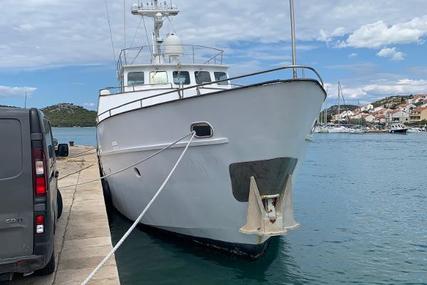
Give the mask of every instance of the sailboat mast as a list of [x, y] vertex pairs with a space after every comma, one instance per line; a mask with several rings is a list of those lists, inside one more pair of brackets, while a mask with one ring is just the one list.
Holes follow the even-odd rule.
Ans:
[[338, 82], [338, 115], [339, 125], [341, 122], [341, 84], [342, 83]]
[[[292, 65], [295, 66], [296, 64], [296, 32], [295, 21], [295, 17], [294, 0], [289, 0], [290, 4], [290, 15], [291, 27], [291, 31], [292, 51]], [[293, 68], [293, 78], [296, 79], [297, 77], [297, 72], [296, 68]]]

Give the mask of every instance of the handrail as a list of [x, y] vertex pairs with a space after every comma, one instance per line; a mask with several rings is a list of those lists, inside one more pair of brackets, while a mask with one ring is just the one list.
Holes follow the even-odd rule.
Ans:
[[[218, 62], [222, 64], [224, 52], [225, 51], [217, 48], [204, 46], [200, 45], [189, 45], [184, 44], [178, 46], [183, 49], [181, 56], [184, 60], [186, 59], [194, 65], [199, 59], [201, 64], [207, 64], [213, 61], [216, 63]], [[151, 63], [152, 57], [151, 51], [148, 55], [145, 51], [149, 51], [150, 46], [142, 46], [138, 47], [134, 47], [123, 49], [120, 51], [116, 66], [118, 73], [120, 73], [121, 68], [129, 63], [134, 64], [137, 59], [144, 58], [147, 64]], [[167, 47], [176, 46], [174, 45], [169, 45], [165, 46], [162, 46], [162, 55], [165, 55], [165, 48]], [[210, 54], [204, 54], [200, 51], [209, 51]], [[128, 57], [130, 58], [128, 63]]]
[[[99, 121], [99, 117], [109, 113], [111, 118], [111, 112], [117, 109], [136, 103], [141, 102], [141, 107], [143, 101], [154, 98], [174, 93], [178, 92], [178, 94], [183, 94], [183, 91], [193, 89], [198, 89], [205, 86], [226, 82], [231, 82], [229, 81], [250, 77], [270, 73], [278, 71], [291, 69], [292, 70], [299, 69], [312, 71], [316, 76], [322, 87], [324, 87], [324, 83], [319, 73], [312, 67], [301, 65], [288, 65], [290, 66], [285, 66], [268, 70], [242, 75], [234, 77], [201, 84], [188, 86], [183, 88], [176, 88], [170, 91], [146, 97], [132, 101], [128, 102], [105, 111], [97, 116], [97, 120]], [[142, 91], [150, 91], [148, 90], [140, 90], [136, 91], [125, 91], [121, 94], [132, 93]], [[98, 92], [102, 93], [100, 92], [107, 89], [102, 89]], [[183, 96], [178, 96], [182, 99], [183, 99]], [[101, 95], [104, 96], [109, 96], [107, 95]]]

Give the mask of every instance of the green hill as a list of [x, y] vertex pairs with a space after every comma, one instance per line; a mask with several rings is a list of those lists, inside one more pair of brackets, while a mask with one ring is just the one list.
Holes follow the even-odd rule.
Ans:
[[45, 115], [50, 121], [53, 127], [92, 127], [96, 126], [96, 118], [97, 114], [95, 111], [91, 111], [79, 106], [72, 104], [67, 103], [59, 104], [43, 108], [42, 110]]
[[371, 104], [375, 107], [374, 108], [381, 106], [386, 106], [384, 107], [389, 108], [393, 109], [397, 106], [401, 104], [406, 102], [409, 99], [413, 98], [413, 95], [410, 95], [406, 96], [393, 96], [384, 98], [374, 102]]

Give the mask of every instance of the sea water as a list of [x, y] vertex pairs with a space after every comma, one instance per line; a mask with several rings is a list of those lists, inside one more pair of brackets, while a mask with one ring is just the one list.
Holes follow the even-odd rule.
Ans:
[[57, 139], [59, 143], [68, 143], [72, 140], [76, 145], [95, 146], [97, 145], [96, 138], [96, 128], [82, 128], [77, 127], [73, 128], [52, 128], [53, 137]]
[[[308, 146], [307, 154], [296, 175], [294, 189], [295, 216], [302, 226], [286, 236], [274, 240], [263, 257], [255, 261], [250, 261], [179, 241], [170, 237], [148, 234], [138, 229], [133, 233], [116, 254], [121, 283], [125, 285], [130, 284], [427, 284], [427, 133], [405, 135], [376, 134], [371, 135], [317, 134]], [[132, 223], [112, 210], [109, 215], [113, 242], [117, 241]]]

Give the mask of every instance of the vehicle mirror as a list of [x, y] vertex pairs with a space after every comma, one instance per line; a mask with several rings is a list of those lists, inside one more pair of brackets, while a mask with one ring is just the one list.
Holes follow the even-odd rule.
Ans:
[[55, 138], [53, 138], [53, 146], [56, 146], [54, 147], [58, 146], [58, 140]]
[[69, 155], [69, 148], [68, 144], [59, 144], [58, 147], [57, 156], [60, 157], [68, 157]]

